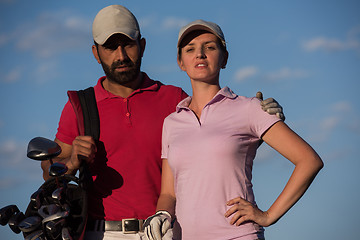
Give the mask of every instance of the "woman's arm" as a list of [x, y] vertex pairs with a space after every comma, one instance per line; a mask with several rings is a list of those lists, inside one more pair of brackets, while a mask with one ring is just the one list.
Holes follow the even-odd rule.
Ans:
[[157, 211], [166, 211], [171, 214], [172, 218], [174, 218], [175, 214], [175, 206], [176, 200], [174, 188], [174, 179], [172, 171], [168, 163], [168, 159], [163, 159], [162, 166], [161, 190], [161, 191], [157, 204], [156, 212]]
[[175, 216], [175, 202], [174, 181], [172, 172], [167, 160], [168, 159], [163, 159], [162, 170], [161, 188], [161, 192], [157, 204], [156, 213], [153, 215], [147, 218], [144, 224], [144, 232], [147, 239], [152, 240], [158, 240], [167, 238], [163, 238], [171, 227], [171, 223]]
[[265, 212], [263, 212], [245, 200], [240, 198], [230, 200], [227, 204], [232, 207], [225, 214], [226, 217], [232, 216], [231, 224], [239, 225], [245, 221], [251, 220], [263, 226], [268, 226], [273, 224], [279, 220], [301, 197], [306, 191], [317, 174], [323, 166], [323, 162], [318, 155], [309, 144], [308, 144], [294, 132], [283, 122], [278, 122], [271, 127], [262, 137], [263, 140], [295, 165], [292, 175], [281, 193], [269, 209]]

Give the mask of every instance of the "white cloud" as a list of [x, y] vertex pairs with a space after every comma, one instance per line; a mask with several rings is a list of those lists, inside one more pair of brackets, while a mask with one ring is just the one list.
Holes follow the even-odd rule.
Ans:
[[20, 68], [18, 67], [16, 68], [15, 68], [11, 70], [6, 74], [4, 76], [1, 81], [5, 83], [12, 83], [16, 82], [21, 78], [22, 74], [22, 72]]
[[323, 49], [329, 51], [333, 51], [342, 50], [346, 49], [346, 43], [336, 39], [328, 39], [324, 37], [319, 37], [312, 39], [303, 43], [303, 48], [308, 51], [315, 51], [319, 49]]
[[308, 74], [305, 70], [297, 69], [292, 69], [285, 67], [284, 68], [265, 74], [265, 79], [272, 81], [282, 80], [286, 79], [303, 78], [307, 77], [308, 75]]
[[358, 116], [353, 118], [350, 121], [349, 126], [349, 130], [352, 131], [352, 132], [357, 134], [360, 135], [360, 117]]
[[258, 68], [254, 66], [248, 66], [238, 69], [235, 73], [235, 80], [238, 82], [242, 82], [255, 75], [259, 72]]
[[184, 18], [181, 18], [173, 16], [163, 17], [159, 17], [155, 15], [148, 15], [150, 16], [143, 17], [139, 19], [138, 19], [140, 27], [143, 31], [144, 29], [148, 31], [153, 33], [154, 32], [158, 33], [160, 31], [170, 31], [174, 30], [177, 32], [178, 30], [189, 22], [189, 20]]
[[336, 51], [351, 50], [360, 51], [360, 26], [357, 26], [349, 31], [347, 35], [344, 39], [333, 38], [329, 38], [322, 36], [315, 37], [302, 43], [302, 47], [307, 51], [311, 51], [309, 52], [320, 50], [328, 51], [329, 52]]
[[20, 181], [20, 180], [14, 177], [10, 178], [1, 178], [0, 181], [0, 190], [3, 190], [10, 189], [18, 185]]
[[20, 166], [23, 159], [26, 158], [26, 154], [25, 145], [22, 143], [16, 142], [15, 140], [9, 139], [0, 143], [0, 159], [1, 159], [0, 163], [1, 165]]
[[236, 82], [242, 82], [256, 75], [260, 75], [261, 73], [261, 78], [264, 79], [268, 81], [276, 81], [292, 79], [305, 78], [310, 74], [305, 70], [299, 69], [293, 69], [286, 67], [280, 69], [265, 73], [261, 72], [259, 68], [254, 66], [248, 66], [239, 69], [236, 71], [234, 77]]
[[4, 171], [14, 170], [15, 171], [24, 172], [24, 171], [28, 174], [34, 172], [34, 171], [38, 172], [40, 167], [40, 162], [32, 160], [27, 157], [27, 143], [19, 141], [12, 139], [8, 139], [0, 142], [0, 176], [4, 176]]
[[6, 34], [0, 34], [0, 46], [1, 46], [5, 44], [9, 41], [9, 36]]
[[339, 125], [340, 121], [339, 117], [335, 116], [331, 116], [326, 118], [325, 118], [321, 121], [320, 126], [326, 131], [330, 131], [334, 129]]
[[340, 101], [332, 105], [332, 109], [337, 112], [351, 112], [352, 110], [352, 106], [350, 102], [346, 101]]
[[181, 18], [172, 17], [168, 17], [164, 19], [162, 25], [164, 28], [165, 29], [169, 29], [173, 30], [174, 29], [178, 31], [181, 27], [185, 26], [189, 21], [185, 19]]
[[91, 41], [91, 21], [87, 19], [79, 17], [67, 11], [61, 10], [57, 12], [45, 12], [41, 14], [35, 19], [31, 19], [16, 27], [14, 31], [0, 34], [0, 45], [9, 44], [10, 42], [14, 42], [17, 48], [22, 51], [28, 51], [41, 58], [49, 58], [61, 52], [86, 47], [88, 42]]
[[324, 118], [320, 119], [315, 123], [309, 125], [314, 125], [314, 129], [311, 130], [312, 134], [311, 135], [311, 139], [317, 142], [326, 142], [332, 139], [331, 135], [339, 132], [343, 132], [345, 134], [360, 134], [360, 122], [358, 113], [355, 110], [352, 105], [350, 101], [339, 101], [332, 104], [328, 106], [328, 114]]
[[58, 75], [57, 66], [56, 62], [52, 61], [41, 61], [38, 66], [35, 70], [35, 79], [36, 83], [40, 84], [45, 83], [57, 77]]

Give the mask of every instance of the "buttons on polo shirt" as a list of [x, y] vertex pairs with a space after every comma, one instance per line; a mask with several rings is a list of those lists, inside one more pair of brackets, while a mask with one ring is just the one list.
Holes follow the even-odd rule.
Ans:
[[129, 111], [128, 113], [127, 111], [126, 116], [129, 117], [130, 115]]
[[124, 97], [123, 102], [127, 102], [127, 99], [125, 98]]

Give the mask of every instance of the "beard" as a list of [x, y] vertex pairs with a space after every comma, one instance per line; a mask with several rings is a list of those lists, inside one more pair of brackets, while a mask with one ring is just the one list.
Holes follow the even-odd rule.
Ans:
[[[128, 59], [124, 61], [118, 61], [111, 64], [111, 66], [110, 66], [106, 64], [100, 59], [101, 64], [105, 74], [108, 80], [114, 83], [121, 84], [121, 85], [129, 83], [135, 81], [138, 76], [140, 72], [141, 60], [141, 58], [137, 58], [136, 62], [133, 62], [129, 59]], [[129, 70], [124, 72], [118, 72], [117, 73], [116, 68], [121, 67], [125, 66], [129, 68]]]

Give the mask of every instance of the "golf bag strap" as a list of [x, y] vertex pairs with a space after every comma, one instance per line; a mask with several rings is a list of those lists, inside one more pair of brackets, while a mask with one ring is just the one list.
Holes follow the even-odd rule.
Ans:
[[69, 99], [72, 105], [76, 115], [78, 123], [79, 133], [81, 135], [85, 135], [93, 137], [95, 141], [99, 140], [100, 132], [100, 123], [97, 105], [95, 97], [94, 88], [90, 87], [84, 90], [74, 91], [68, 91]]
[[[84, 90], [74, 91], [68, 91], [69, 99], [72, 105], [76, 115], [80, 135], [92, 136], [96, 143], [99, 139], [100, 135], [100, 123], [97, 105], [95, 97], [94, 88], [90, 87]], [[85, 161], [82, 161], [79, 171], [79, 177], [81, 185], [86, 189], [88, 188], [92, 181], [91, 174]]]

